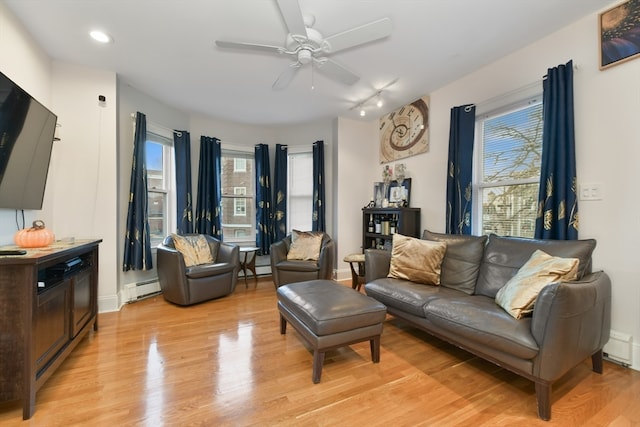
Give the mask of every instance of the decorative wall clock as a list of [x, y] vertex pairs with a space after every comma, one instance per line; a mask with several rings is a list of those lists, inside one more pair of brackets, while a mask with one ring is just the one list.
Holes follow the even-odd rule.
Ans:
[[385, 163], [408, 157], [428, 151], [429, 141], [428, 123], [429, 101], [429, 97], [425, 96], [386, 115], [380, 118], [379, 134], [380, 140], [380, 163]]

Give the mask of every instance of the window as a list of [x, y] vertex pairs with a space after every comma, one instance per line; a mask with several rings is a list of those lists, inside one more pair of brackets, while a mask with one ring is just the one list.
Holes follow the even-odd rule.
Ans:
[[223, 237], [224, 241], [236, 243], [250, 243], [255, 244], [255, 173], [253, 152], [245, 151], [228, 150], [223, 148], [221, 163], [222, 221]]
[[168, 137], [148, 130], [146, 145], [146, 157], [149, 225], [151, 245], [154, 249], [175, 227], [175, 195], [173, 189], [173, 184], [175, 180], [173, 173], [173, 141]]
[[[246, 198], [239, 198], [235, 197], [234, 200], [234, 216], [246, 216], [246, 202], [247, 202]], [[234, 195], [239, 196], [246, 196], [246, 187], [234, 187]]]
[[234, 172], [246, 172], [246, 158], [236, 158], [238, 157], [234, 158]]
[[533, 237], [536, 219], [542, 147], [542, 129], [543, 123], [541, 98], [533, 98], [518, 106], [491, 113], [478, 118], [476, 122], [476, 137], [474, 201], [474, 234], [494, 234], [527, 237]]
[[288, 154], [288, 167], [287, 222], [288, 232], [294, 229], [305, 231], [312, 229], [313, 194], [313, 161], [312, 152], [307, 152], [291, 153]]

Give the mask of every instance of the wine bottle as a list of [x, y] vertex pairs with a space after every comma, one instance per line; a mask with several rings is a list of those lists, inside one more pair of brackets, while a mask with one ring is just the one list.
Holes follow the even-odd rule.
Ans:
[[368, 225], [368, 231], [369, 233], [373, 233], [375, 229], [374, 226], [373, 216], [374, 215], [370, 214]]

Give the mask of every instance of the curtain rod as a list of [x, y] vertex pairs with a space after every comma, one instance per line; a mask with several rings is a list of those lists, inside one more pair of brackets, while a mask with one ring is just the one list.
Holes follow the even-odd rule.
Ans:
[[[470, 106], [476, 106], [477, 110], [489, 110], [488, 106], [499, 101], [501, 102], [507, 100], [507, 104], [510, 98], [516, 98], [516, 95], [522, 95], [526, 98], [528, 96], [535, 96], [536, 89], [542, 90], [541, 84], [547, 77], [546, 73], [542, 78], [518, 88], [512, 90], [496, 96], [489, 98], [477, 103], [470, 104]], [[573, 70], [575, 71], [579, 70], [579, 65], [574, 62], [573, 65]], [[514, 99], [513, 102], [518, 101], [518, 99]]]
[[[174, 133], [178, 136], [182, 136], [182, 132], [177, 130], [171, 129], [161, 125], [153, 121], [149, 120], [147, 120], [152, 126], [161, 129], [170, 133]], [[136, 118], [136, 113], [131, 113], [131, 116], [134, 121]]]

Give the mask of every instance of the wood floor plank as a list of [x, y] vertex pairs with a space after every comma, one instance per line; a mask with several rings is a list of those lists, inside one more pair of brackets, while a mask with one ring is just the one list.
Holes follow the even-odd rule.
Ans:
[[269, 426], [273, 425], [296, 426], [502, 426], [627, 426], [640, 425], [640, 373], [605, 361], [604, 376], [592, 373], [588, 359], [554, 384], [551, 422], [543, 422], [537, 418], [534, 385], [526, 380], [388, 316], [382, 337], [380, 363], [372, 364], [369, 344], [365, 342], [327, 352], [320, 384], [311, 382], [312, 353], [293, 328], [281, 336], [274, 287], [270, 280], [261, 279], [256, 288], [239, 286], [231, 296], [189, 307], [179, 307], [168, 303], [160, 296], [124, 306], [119, 312], [99, 314], [100, 330], [88, 336], [37, 393], [35, 414], [31, 420], [23, 421], [20, 401], [0, 404], [0, 426]]

